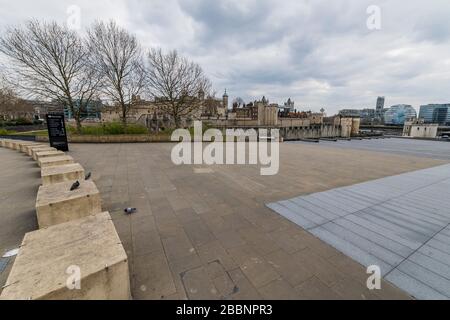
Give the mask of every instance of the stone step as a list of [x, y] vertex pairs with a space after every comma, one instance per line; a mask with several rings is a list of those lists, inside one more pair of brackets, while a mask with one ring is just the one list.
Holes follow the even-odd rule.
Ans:
[[14, 148], [15, 150], [20, 151], [21, 151], [21, 147], [23, 146], [30, 145], [35, 145], [35, 142], [29, 141], [18, 141], [14, 143], [13, 142]]
[[67, 181], [84, 180], [84, 170], [82, 166], [78, 163], [68, 164], [64, 165], [48, 167], [41, 168], [42, 185], [46, 186], [51, 184], [63, 182]]
[[121, 243], [109, 213], [105, 212], [31, 232], [26, 234], [1, 295], [0, 299], [11, 300], [124, 300], [130, 299], [130, 285], [128, 261], [126, 253]]
[[39, 149], [50, 148], [50, 146], [48, 145], [42, 144], [37, 145], [25, 146], [26, 153], [30, 156], [32, 156], [32, 151], [35, 149]]
[[35, 161], [36, 159], [36, 154], [37, 152], [50, 151], [58, 151], [56, 150], [58, 149], [47, 146], [43, 146], [45, 147], [33, 148], [32, 148], [31, 152], [31, 156]]
[[20, 151], [24, 153], [26, 153], [27, 147], [36, 146], [44, 146], [43, 144], [39, 143], [35, 143], [37, 142], [30, 144], [22, 144], [20, 147]]
[[44, 186], [40, 186], [38, 191], [36, 203], [36, 210], [39, 228], [43, 228], [77, 219], [102, 212], [101, 207], [101, 200], [99, 191], [94, 182], [79, 180], [80, 184], [79, 188], [72, 191], [70, 189], [74, 181], [65, 182]]
[[[74, 163], [74, 159], [70, 156], [66, 155], [61, 155], [63, 156], [46, 157], [42, 158], [38, 161], [38, 165], [42, 168], [47, 167], [56, 166]], [[37, 161], [37, 155], [36, 157], [35, 161], [36, 159]], [[36, 152], [35, 155], [37, 154]]]
[[66, 154], [62, 151], [40, 151], [35, 153], [37, 162], [38, 161], [41, 159], [49, 157], [62, 156]]

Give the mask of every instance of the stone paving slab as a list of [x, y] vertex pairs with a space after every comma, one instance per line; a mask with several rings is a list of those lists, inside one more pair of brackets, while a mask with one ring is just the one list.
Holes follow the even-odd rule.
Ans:
[[450, 148], [450, 143], [443, 141], [428, 141], [415, 139], [393, 138], [386, 139], [358, 140], [344, 141], [346, 140], [339, 140], [335, 142], [321, 140], [319, 144], [312, 144], [308, 142], [287, 142], [294, 144], [308, 144], [323, 147], [323, 146], [344, 149], [355, 149], [365, 151], [371, 151], [395, 154], [407, 156], [420, 157], [446, 160], [450, 160], [450, 154], [448, 151]]
[[450, 164], [411, 172], [299, 197], [267, 204], [270, 208], [363, 265], [379, 265], [385, 279], [419, 299], [450, 299]]
[[[107, 299], [118, 300], [128, 300], [130, 295], [128, 259], [110, 216], [109, 212], [104, 212], [47, 228], [27, 233], [24, 238], [10, 274], [1, 294], [0, 299], [13, 300], [41, 299], [46, 300], [103, 300]], [[78, 269], [80, 273], [80, 290], [71, 290], [67, 285], [68, 275]]]
[[[271, 299], [285, 298], [312, 299], [410, 299], [409, 295], [386, 281], [382, 280], [382, 290], [370, 291], [366, 287], [367, 275], [364, 267], [298, 226], [266, 207], [264, 203], [293, 198], [301, 194], [310, 194], [392, 175], [444, 164], [445, 162], [425, 158], [403, 157], [397, 155], [294, 144], [280, 144], [280, 173], [274, 176], [260, 176], [259, 166], [226, 165], [204, 166], [176, 166], [169, 160], [173, 144], [72, 144], [70, 153], [91, 175], [102, 195], [104, 209], [109, 210], [129, 258], [133, 298], [138, 299], [195, 299], [201, 296], [213, 299]], [[319, 212], [326, 221], [340, 216], [330, 211], [320, 212], [312, 203], [302, 200], [294, 204], [310, 208], [315, 213]], [[365, 204], [365, 192], [357, 196], [353, 192], [344, 195], [356, 210]], [[127, 207], [137, 207], [137, 213], [125, 216], [123, 209]], [[378, 200], [376, 195], [369, 202], [376, 204]]]

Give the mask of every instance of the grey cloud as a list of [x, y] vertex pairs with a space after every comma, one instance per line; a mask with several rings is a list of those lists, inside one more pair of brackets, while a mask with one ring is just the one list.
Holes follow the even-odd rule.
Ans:
[[[97, 1], [79, 0], [83, 14], [82, 19], [84, 27], [96, 19], [117, 19], [140, 38], [145, 47], [160, 46], [166, 49], [177, 49], [183, 54], [200, 63], [212, 79], [218, 94], [226, 87], [231, 97], [240, 96], [247, 101], [255, 99], [255, 95], [265, 94], [272, 101], [282, 102], [290, 96], [298, 105], [318, 110], [323, 107], [332, 113], [343, 107], [373, 107], [378, 94], [387, 96], [387, 104], [408, 103], [417, 107], [421, 104], [432, 102], [450, 102], [447, 86], [450, 76], [450, 3], [446, 0], [409, 0], [289, 0], [165, 0]], [[73, 1], [39, 1], [24, 0], [13, 2], [0, 1], [0, 27], [7, 23], [17, 23], [31, 17], [64, 21], [65, 9]], [[382, 27], [380, 31], [371, 31], [366, 28], [367, 8], [371, 4], [379, 5], [381, 9]]]

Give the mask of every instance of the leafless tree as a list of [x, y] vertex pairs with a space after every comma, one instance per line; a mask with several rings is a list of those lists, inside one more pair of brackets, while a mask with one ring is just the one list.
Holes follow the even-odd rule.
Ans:
[[205, 75], [202, 69], [198, 64], [191, 62], [185, 58], [178, 55], [177, 51], [172, 51], [166, 54], [160, 49], [151, 49], [148, 54], [147, 77], [151, 94], [156, 100], [162, 110], [171, 115], [176, 127], [179, 128], [183, 117], [194, 117], [200, 113], [203, 101], [202, 97], [208, 94], [211, 89], [211, 83]]
[[0, 76], [0, 108], [13, 104], [18, 100], [18, 97], [16, 93], [8, 84], [6, 81], [4, 81]]
[[91, 68], [96, 69], [101, 76], [103, 83], [103, 91], [115, 104], [121, 108], [122, 114], [122, 121], [126, 126], [127, 120], [127, 114], [136, 102], [134, 98], [139, 95], [143, 91], [145, 84], [145, 74], [143, 65], [142, 52], [141, 48], [136, 37], [117, 25], [113, 20], [107, 23], [101, 22], [96, 22], [88, 31], [88, 46], [91, 53]]
[[11, 59], [11, 74], [16, 76], [20, 87], [36, 96], [54, 100], [69, 108], [75, 119], [78, 132], [81, 128], [81, 110], [85, 109], [95, 97], [99, 83], [99, 77], [95, 75], [95, 71], [88, 68], [87, 63], [88, 51], [79, 35], [65, 26], [52, 22], [48, 23], [30, 20], [24, 26], [10, 27], [0, 39], [0, 51]]

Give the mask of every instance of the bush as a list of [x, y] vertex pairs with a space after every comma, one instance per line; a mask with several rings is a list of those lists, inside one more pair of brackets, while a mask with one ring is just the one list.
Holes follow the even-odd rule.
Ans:
[[[109, 135], [130, 134], [147, 134], [148, 132], [147, 128], [141, 125], [129, 124], [125, 126], [121, 123], [117, 122], [108, 123], [99, 125], [91, 126], [83, 126], [81, 129], [81, 135]], [[76, 128], [70, 126], [68, 130], [70, 134], [76, 134]]]
[[24, 118], [19, 118], [15, 121], [16, 125], [32, 125], [33, 123], [32, 121]]
[[8, 130], [4, 129], [0, 129], [0, 135], [8, 135], [9, 134]]

